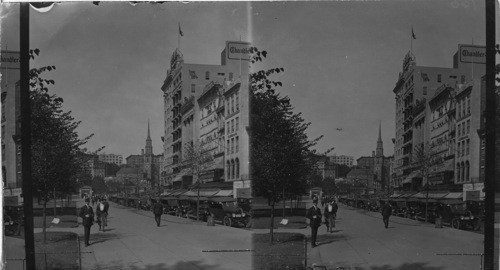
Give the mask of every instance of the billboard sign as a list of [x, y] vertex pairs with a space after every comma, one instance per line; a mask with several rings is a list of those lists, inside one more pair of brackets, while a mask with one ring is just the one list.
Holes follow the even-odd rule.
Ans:
[[0, 55], [1, 59], [1, 69], [15, 69], [19, 70], [20, 68], [20, 52], [8, 51], [1, 51]]
[[486, 62], [486, 47], [484, 46], [468, 45], [459, 45], [459, 56], [460, 62], [466, 63], [470, 63], [485, 64]]
[[250, 60], [251, 56], [250, 49], [250, 43], [246, 42], [227, 41], [226, 46], [227, 55], [228, 59], [239, 60]]

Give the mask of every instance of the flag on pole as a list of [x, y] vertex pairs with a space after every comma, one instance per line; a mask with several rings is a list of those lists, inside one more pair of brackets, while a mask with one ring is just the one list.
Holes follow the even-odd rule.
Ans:
[[183, 33], [180, 26], [180, 22], [179, 25], [179, 35], [182, 36], [183, 36]]
[[412, 29], [412, 38], [415, 39], [416, 39], [416, 37], [413, 30], [413, 26]]

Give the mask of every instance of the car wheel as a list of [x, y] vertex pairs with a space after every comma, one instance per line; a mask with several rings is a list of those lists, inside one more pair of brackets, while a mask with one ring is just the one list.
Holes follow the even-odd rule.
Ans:
[[225, 216], [223, 221], [225, 226], [227, 226], [231, 227], [232, 223], [231, 219], [227, 216]]

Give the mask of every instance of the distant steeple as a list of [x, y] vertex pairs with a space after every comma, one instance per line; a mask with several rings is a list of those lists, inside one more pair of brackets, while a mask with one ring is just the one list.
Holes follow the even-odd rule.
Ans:
[[152, 141], [150, 135], [150, 127], [149, 118], [148, 120], [148, 127], [146, 143], [145, 150], [145, 155], [152, 155], [153, 153], [152, 145]]
[[383, 142], [381, 136], [381, 120], [379, 123], [379, 134], [377, 142], [376, 155], [378, 157], [382, 157], [383, 155]]

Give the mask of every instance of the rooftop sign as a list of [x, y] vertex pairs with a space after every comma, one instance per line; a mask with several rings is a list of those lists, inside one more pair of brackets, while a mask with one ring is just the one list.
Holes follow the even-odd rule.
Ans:
[[227, 55], [228, 59], [241, 60], [250, 60], [251, 56], [250, 49], [250, 43], [246, 42], [227, 41], [226, 46]]
[[459, 45], [459, 56], [460, 62], [466, 63], [470, 63], [485, 64], [486, 62], [486, 47], [484, 46], [468, 45]]
[[20, 54], [19, 52], [9, 51], [1, 51], [1, 69], [20, 69]]

